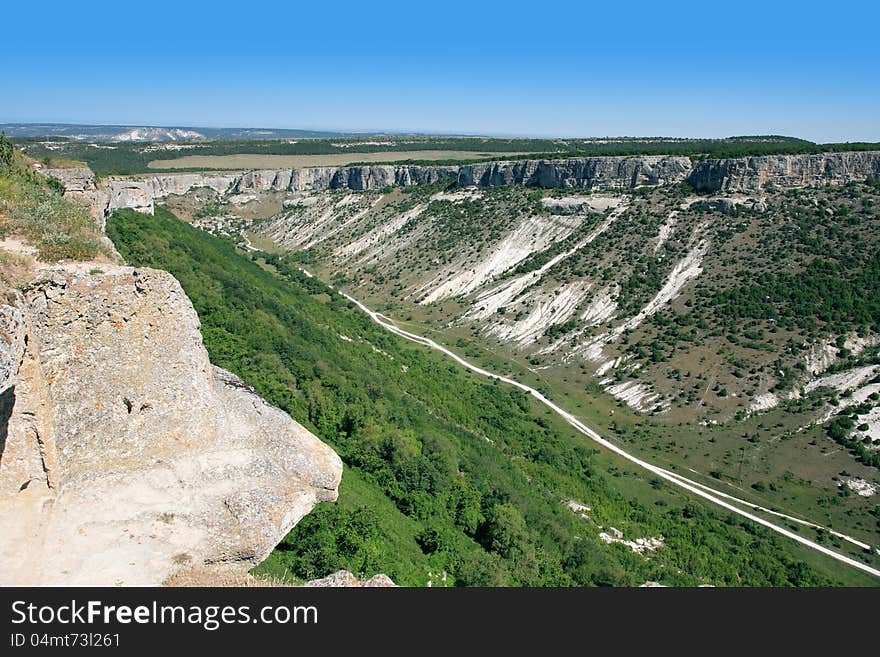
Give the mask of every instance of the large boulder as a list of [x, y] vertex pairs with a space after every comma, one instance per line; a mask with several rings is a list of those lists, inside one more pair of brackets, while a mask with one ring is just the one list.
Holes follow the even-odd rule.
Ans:
[[282, 411], [270, 406], [235, 375], [212, 366], [202, 342], [198, 317], [177, 281], [164, 271], [82, 263], [45, 270], [23, 292], [21, 323], [10, 316], [11, 345], [24, 344], [19, 365], [4, 376], [15, 383], [0, 398], [0, 506], [4, 530], [0, 535], [0, 585], [158, 585], [179, 569], [224, 562], [244, 570], [262, 561], [288, 531], [319, 502], [335, 500], [343, 466], [336, 453]]
[[348, 570], [341, 570], [322, 578], [309, 581], [303, 586], [314, 588], [353, 588], [357, 587], [370, 588], [389, 588], [398, 586], [386, 574], [377, 574], [366, 580], [360, 580]]

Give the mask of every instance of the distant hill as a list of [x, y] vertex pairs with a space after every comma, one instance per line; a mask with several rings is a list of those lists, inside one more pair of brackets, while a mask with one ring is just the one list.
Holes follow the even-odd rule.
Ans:
[[352, 133], [287, 129], [238, 128], [210, 128], [170, 126], [166, 127], [127, 125], [89, 125], [50, 123], [8, 123], [0, 125], [0, 131], [11, 137], [22, 138], [53, 137], [75, 141], [108, 142], [202, 140], [278, 139], [292, 137], [304, 138], [313, 137], [336, 137], [348, 135]]

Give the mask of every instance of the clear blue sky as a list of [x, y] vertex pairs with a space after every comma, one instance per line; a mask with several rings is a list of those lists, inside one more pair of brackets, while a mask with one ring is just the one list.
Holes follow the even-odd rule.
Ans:
[[646, 135], [703, 136], [767, 133], [796, 135], [818, 141], [880, 140], [880, 10], [877, 3], [840, 0], [830, 3], [736, 0], [731, 2], [609, 1], [600, 2], [459, 0], [346, 2], [335, 0], [263, 2], [30, 2], [4, 3], [0, 41], [0, 122], [61, 122], [300, 128], [562, 136]]

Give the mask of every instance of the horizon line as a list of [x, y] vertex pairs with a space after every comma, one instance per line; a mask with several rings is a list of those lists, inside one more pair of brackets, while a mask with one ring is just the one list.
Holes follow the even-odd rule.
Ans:
[[635, 134], [605, 135], [567, 135], [539, 133], [482, 133], [474, 132], [389, 129], [296, 127], [229, 125], [209, 125], [165, 123], [54, 121], [16, 121], [6, 120], [0, 122], [0, 126], [75, 126], [91, 127], [180, 129], [293, 131], [337, 134], [341, 136], [408, 136], [519, 139], [568, 140], [634, 139], [657, 140], [725, 140], [741, 138], [776, 138], [795, 139], [819, 145], [826, 143], [873, 143], [870, 139], [858, 138], [851, 138], [843, 142], [829, 142], [813, 141], [800, 136], [769, 133], [738, 134], [721, 136], [689, 135], [639, 135]]

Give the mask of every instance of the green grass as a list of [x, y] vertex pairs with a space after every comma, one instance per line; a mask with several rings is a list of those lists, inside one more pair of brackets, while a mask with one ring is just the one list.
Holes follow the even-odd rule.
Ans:
[[[461, 585], [635, 585], [651, 579], [670, 584], [767, 585], [872, 584], [871, 578], [806, 551], [768, 531], [711, 508], [649, 478], [613, 456], [604, 453], [522, 393], [463, 370], [445, 358], [387, 333], [317, 279], [304, 277], [289, 258], [266, 254], [241, 255], [231, 242], [202, 233], [159, 208], [155, 217], [119, 210], [108, 222], [108, 233], [130, 264], [165, 268], [179, 279], [199, 313], [205, 342], [214, 363], [238, 373], [272, 403], [278, 405], [336, 449], [346, 466], [339, 502], [318, 509], [293, 530], [261, 569], [296, 580], [320, 576], [344, 567], [364, 576], [384, 571], [403, 584], [425, 585], [428, 572], [448, 572], [450, 583]], [[647, 559], [620, 545], [607, 545], [598, 539], [599, 526], [619, 528], [629, 538], [663, 535], [666, 545]], [[592, 506], [589, 521], [576, 516], [562, 502], [569, 498]]]
[[[19, 235], [36, 248], [40, 259], [47, 262], [66, 260], [87, 260], [108, 252], [106, 246], [102, 243], [100, 233], [94, 221], [83, 207], [63, 197], [58, 187], [42, 177], [30, 172], [24, 164], [16, 161], [10, 156], [7, 162], [0, 162], [0, 238]], [[0, 140], [6, 139], [0, 135]]]
[[55, 190], [34, 181], [12, 177], [0, 177], [0, 234], [4, 237], [14, 235], [23, 237], [37, 248], [39, 259], [48, 262], [67, 260], [87, 260], [106, 253], [106, 247], [102, 244], [95, 222], [81, 206], [64, 198]]

